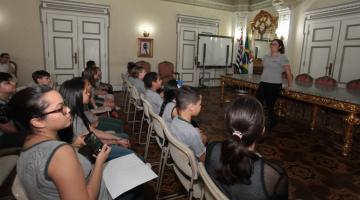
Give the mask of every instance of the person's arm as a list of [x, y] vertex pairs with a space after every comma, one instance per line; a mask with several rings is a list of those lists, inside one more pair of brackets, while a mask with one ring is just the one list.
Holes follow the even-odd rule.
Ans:
[[206, 153], [204, 153], [199, 157], [199, 161], [203, 163], [205, 163], [205, 161]]
[[91, 199], [96, 200], [99, 192], [103, 168], [103, 165], [107, 158], [111, 150], [112, 149], [105, 144], [102, 149], [98, 155], [93, 169], [88, 181], [86, 183], [83, 171], [81, 165], [75, 152], [73, 148], [68, 145], [64, 145], [57, 150], [54, 154], [50, 161], [48, 168], [48, 174], [49, 176], [56, 186], [59, 192], [60, 196], [62, 200], [70, 200], [75, 198], [80, 200], [84, 199]]
[[7, 123], [0, 123], [0, 131], [4, 132], [5, 133], [12, 134], [17, 133], [17, 129], [16, 128], [12, 123], [13, 122], [9, 122]]
[[286, 87], [290, 88], [292, 87], [293, 79], [292, 81], [293, 77], [292, 79], [291, 69], [289, 64], [283, 66], [287, 77], [288, 82], [288, 86]]
[[91, 106], [95, 109], [99, 106], [96, 105], [96, 102], [94, 98], [92, 96], [90, 99]]
[[104, 132], [104, 131], [97, 129], [95, 129], [91, 127], [92, 128], [90, 128], [103, 143], [108, 144], [114, 144], [122, 146], [126, 148], [128, 148], [130, 145], [130, 141], [128, 139], [124, 139], [117, 136], [113, 134]]

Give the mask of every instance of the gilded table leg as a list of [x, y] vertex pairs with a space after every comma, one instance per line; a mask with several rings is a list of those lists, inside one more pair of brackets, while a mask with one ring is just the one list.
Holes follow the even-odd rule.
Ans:
[[315, 105], [314, 105], [312, 113], [312, 117], [310, 127], [311, 130], [314, 130], [316, 124], [316, 120], [317, 114], [319, 110], [319, 106]]
[[352, 129], [354, 125], [359, 125], [360, 123], [360, 119], [357, 117], [352, 113], [349, 116], [345, 117], [345, 124], [346, 122], [345, 131], [344, 144], [342, 152], [342, 155], [346, 156], [350, 153], [352, 144]]

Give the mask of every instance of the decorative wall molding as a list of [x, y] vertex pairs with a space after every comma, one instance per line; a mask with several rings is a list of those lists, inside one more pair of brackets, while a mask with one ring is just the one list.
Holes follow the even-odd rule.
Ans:
[[198, 25], [214, 27], [219, 27], [220, 20], [218, 19], [205, 18], [192, 16], [178, 14], [177, 17], [177, 23], [189, 24]]
[[360, 12], [360, 3], [359, 1], [355, 1], [353, 2], [347, 3], [335, 6], [318, 9], [305, 12], [305, 19], [308, 20], [318, 19], [332, 17], [336, 17], [346, 15], [355, 14], [359, 14]]
[[81, 12], [95, 14], [100, 14], [109, 15], [110, 11], [110, 6], [108, 5], [99, 4], [82, 2], [78, 1], [62, 0], [41, 0], [41, 3], [40, 8], [42, 9], [57, 10], [64, 11], [77, 12]]
[[247, 11], [256, 10], [272, 6], [272, 0], [210, 0], [161, 0], [164, 1], [179, 3], [198, 6], [203, 7], [229, 11], [233, 12], [238, 11]]

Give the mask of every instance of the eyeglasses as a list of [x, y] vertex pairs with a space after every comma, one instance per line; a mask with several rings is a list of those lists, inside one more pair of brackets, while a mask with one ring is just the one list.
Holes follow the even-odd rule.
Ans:
[[276, 43], [271, 43], [270, 46], [278, 46], [278, 44]]
[[67, 113], [67, 109], [65, 109], [69, 107], [68, 106], [64, 104], [62, 104], [62, 106], [58, 109], [48, 112], [40, 114], [39, 117], [41, 117], [51, 114], [56, 113], [60, 113], [60, 112], [64, 115], [68, 114]]

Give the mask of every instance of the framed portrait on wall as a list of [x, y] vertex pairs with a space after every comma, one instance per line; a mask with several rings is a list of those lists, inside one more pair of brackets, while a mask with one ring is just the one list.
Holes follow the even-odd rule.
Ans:
[[138, 38], [138, 57], [153, 57], [153, 39], [145, 38]]

